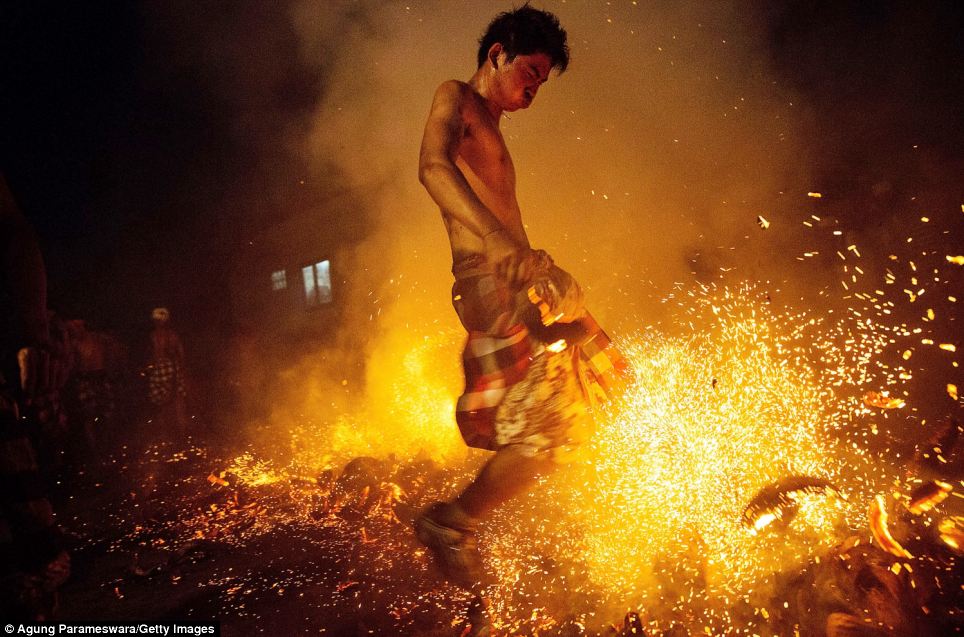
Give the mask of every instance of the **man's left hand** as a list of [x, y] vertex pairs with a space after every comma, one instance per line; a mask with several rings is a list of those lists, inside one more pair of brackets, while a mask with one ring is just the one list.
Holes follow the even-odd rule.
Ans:
[[534, 257], [534, 252], [530, 249], [521, 249], [510, 257], [505, 259], [497, 265], [496, 273], [511, 289], [520, 289], [528, 284], [534, 273], [534, 268], [536, 261]]
[[50, 357], [49, 352], [45, 347], [29, 346], [18, 350], [17, 358], [20, 376], [20, 385], [26, 400], [28, 404], [32, 403], [35, 399], [47, 392], [50, 387]]

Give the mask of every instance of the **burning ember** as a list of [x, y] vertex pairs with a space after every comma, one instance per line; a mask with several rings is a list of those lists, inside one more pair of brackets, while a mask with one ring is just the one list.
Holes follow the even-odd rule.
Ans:
[[953, 489], [951, 484], [937, 480], [933, 480], [925, 483], [919, 487], [911, 494], [907, 507], [910, 512], [915, 515], [919, 515], [930, 510], [936, 505], [945, 500]]
[[938, 527], [940, 537], [953, 551], [959, 555], [964, 551], [964, 517], [958, 516], [954, 516], [941, 521]]
[[878, 495], [871, 502], [868, 512], [868, 524], [874, 539], [879, 546], [889, 553], [897, 557], [908, 558], [914, 557], [892, 536], [888, 523], [887, 506], [882, 496]]
[[754, 532], [758, 532], [777, 519], [788, 523], [796, 514], [799, 508], [797, 500], [801, 494], [814, 493], [831, 493], [840, 495], [838, 491], [829, 481], [808, 476], [793, 476], [767, 486], [760, 490], [743, 511], [743, 517], [744, 525]]

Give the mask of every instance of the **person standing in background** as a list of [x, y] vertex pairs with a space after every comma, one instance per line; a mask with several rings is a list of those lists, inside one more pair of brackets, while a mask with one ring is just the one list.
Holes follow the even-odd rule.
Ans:
[[150, 336], [150, 353], [151, 359], [147, 369], [148, 396], [161, 426], [174, 440], [183, 441], [188, 433], [187, 410], [186, 405], [187, 393], [185, 377], [184, 350], [180, 338], [170, 325], [170, 311], [162, 306], [152, 310], [153, 329]]

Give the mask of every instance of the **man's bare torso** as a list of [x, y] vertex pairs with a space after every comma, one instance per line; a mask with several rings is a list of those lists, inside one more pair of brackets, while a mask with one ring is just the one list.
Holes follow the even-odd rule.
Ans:
[[[528, 246], [528, 240], [523, 226], [515, 189], [516, 181], [512, 160], [499, 127], [499, 121], [492, 116], [483, 103], [483, 98], [468, 85], [463, 84], [460, 111], [464, 124], [463, 135], [458, 147], [456, 163], [472, 190], [480, 200], [498, 219], [511, 237], [520, 244]], [[483, 240], [443, 210], [443, 216], [448, 232], [453, 258], [456, 263], [467, 256], [483, 253]]]

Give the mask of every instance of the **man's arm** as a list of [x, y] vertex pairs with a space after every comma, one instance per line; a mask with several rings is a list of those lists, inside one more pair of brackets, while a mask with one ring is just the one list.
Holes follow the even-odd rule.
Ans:
[[0, 174], [0, 275], [11, 296], [20, 349], [17, 355], [21, 378], [21, 385], [29, 400], [45, 390], [49, 383], [48, 355], [44, 349], [49, 343], [49, 334], [46, 301], [46, 276], [43, 259], [35, 237], [30, 227], [21, 214], [2, 174]]
[[463, 137], [466, 125], [461, 113], [461, 104], [468, 89], [462, 84], [454, 80], [443, 83], [436, 92], [424, 133], [420, 152], [419, 179], [443, 213], [451, 216], [483, 240], [487, 258], [496, 265], [518, 253], [521, 247], [512, 242], [500, 221], [481, 201], [471, 188], [462, 172], [455, 163], [459, 144]]
[[47, 343], [46, 277], [43, 260], [34, 234], [18, 208], [3, 176], [0, 173], [0, 272], [11, 295], [18, 326], [22, 331], [20, 335], [27, 344]]

